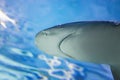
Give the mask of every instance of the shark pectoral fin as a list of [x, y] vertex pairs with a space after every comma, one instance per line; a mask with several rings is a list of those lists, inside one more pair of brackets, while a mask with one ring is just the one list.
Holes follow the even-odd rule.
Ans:
[[120, 80], [120, 66], [116, 65], [111, 65], [111, 69], [114, 79], [115, 80]]

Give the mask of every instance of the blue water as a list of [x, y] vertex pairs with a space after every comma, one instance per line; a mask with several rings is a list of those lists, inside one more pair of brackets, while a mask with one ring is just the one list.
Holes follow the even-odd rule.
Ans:
[[25, 28], [27, 30], [26, 34], [23, 29], [19, 29], [19, 31], [13, 31], [16, 29], [12, 28], [14, 29], [9, 28], [11, 26], [9, 25], [8, 24], [8, 28], [3, 30], [0, 31], [0, 71], [0, 80], [113, 80], [109, 65], [98, 64], [86, 63], [81, 62], [73, 60], [74, 59], [65, 58], [67, 59], [48, 55], [45, 53], [44, 53], [37, 49], [37, 48], [34, 43], [34, 36], [32, 39], [31, 35], [33, 30]]
[[[2, 9], [9, 17], [13, 19], [17, 22], [17, 26], [14, 25], [8, 21], [6, 24], [7, 28], [3, 29], [3, 25], [0, 24], [0, 80], [114, 80], [110, 69], [110, 66], [106, 64], [97, 64], [82, 62], [67, 58], [63, 58], [54, 56], [51, 56], [41, 51], [36, 47], [34, 43], [35, 35], [41, 30], [51, 27], [55, 25], [71, 22], [87, 20], [110, 20], [119, 21], [120, 19], [120, 14], [119, 16], [120, 11], [117, 6], [119, 6], [119, 1], [115, 0], [117, 1], [112, 0], [110, 3], [110, 0], [108, 5], [108, 0], [104, 1], [98, 0], [99, 1], [93, 0], [93, 2], [87, 2], [83, 0], [63, 0], [59, 1], [55, 0], [48, 1], [50, 0], [27, 0], [26, 2], [23, 0], [17, 0], [19, 1], [11, 0], [12, 1], [6, 0], [0, 0], [0, 10]], [[113, 8], [109, 8], [112, 4]], [[70, 4], [73, 3], [72, 5]]]

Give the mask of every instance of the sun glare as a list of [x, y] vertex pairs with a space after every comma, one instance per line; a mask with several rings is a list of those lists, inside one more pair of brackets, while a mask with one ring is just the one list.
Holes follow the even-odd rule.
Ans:
[[3, 28], [7, 28], [6, 22], [10, 22], [11, 23], [15, 26], [16, 25], [16, 21], [8, 16], [6, 13], [1, 10], [0, 11], [0, 24]]

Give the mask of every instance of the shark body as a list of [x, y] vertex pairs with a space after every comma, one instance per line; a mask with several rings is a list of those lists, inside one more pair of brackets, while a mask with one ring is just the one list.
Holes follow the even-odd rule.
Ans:
[[111, 65], [111, 69], [113, 73], [115, 80], [120, 80], [120, 42], [120, 24], [117, 24], [113, 22], [101, 21], [85, 21], [81, 22], [77, 22], [69, 23], [61, 25], [55, 26], [51, 28], [41, 31], [37, 34], [35, 39], [35, 43], [39, 49], [49, 54], [62, 57], [68, 57], [81, 61], [97, 63], [103, 64], [107, 64]]

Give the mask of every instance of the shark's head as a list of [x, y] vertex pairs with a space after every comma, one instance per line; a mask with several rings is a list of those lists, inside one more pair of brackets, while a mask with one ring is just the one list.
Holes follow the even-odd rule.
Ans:
[[78, 22], [65, 24], [56, 26], [39, 32], [36, 36], [35, 40], [35, 44], [36, 44], [38, 48], [46, 53], [57, 56], [65, 57], [69, 57], [82, 61], [93, 62], [97, 63], [118, 64], [120, 60], [119, 55], [120, 57], [120, 26], [118, 23], [117, 25], [112, 22], [102, 22], [96, 21], [98, 22], [93, 21], [89, 21], [87, 22]]
[[35, 43], [39, 49], [51, 55], [59, 56], [63, 57], [67, 57], [64, 53], [63, 54], [59, 48], [59, 45], [63, 38], [64, 38], [68, 35], [74, 32], [75, 30], [75, 28], [72, 28], [75, 26], [72, 24], [68, 24], [70, 25], [69, 27], [68, 25], [69, 29], [67, 29], [67, 26], [66, 24], [62, 25], [55, 26], [51, 28], [49, 28], [39, 32], [36, 36], [35, 41]]

